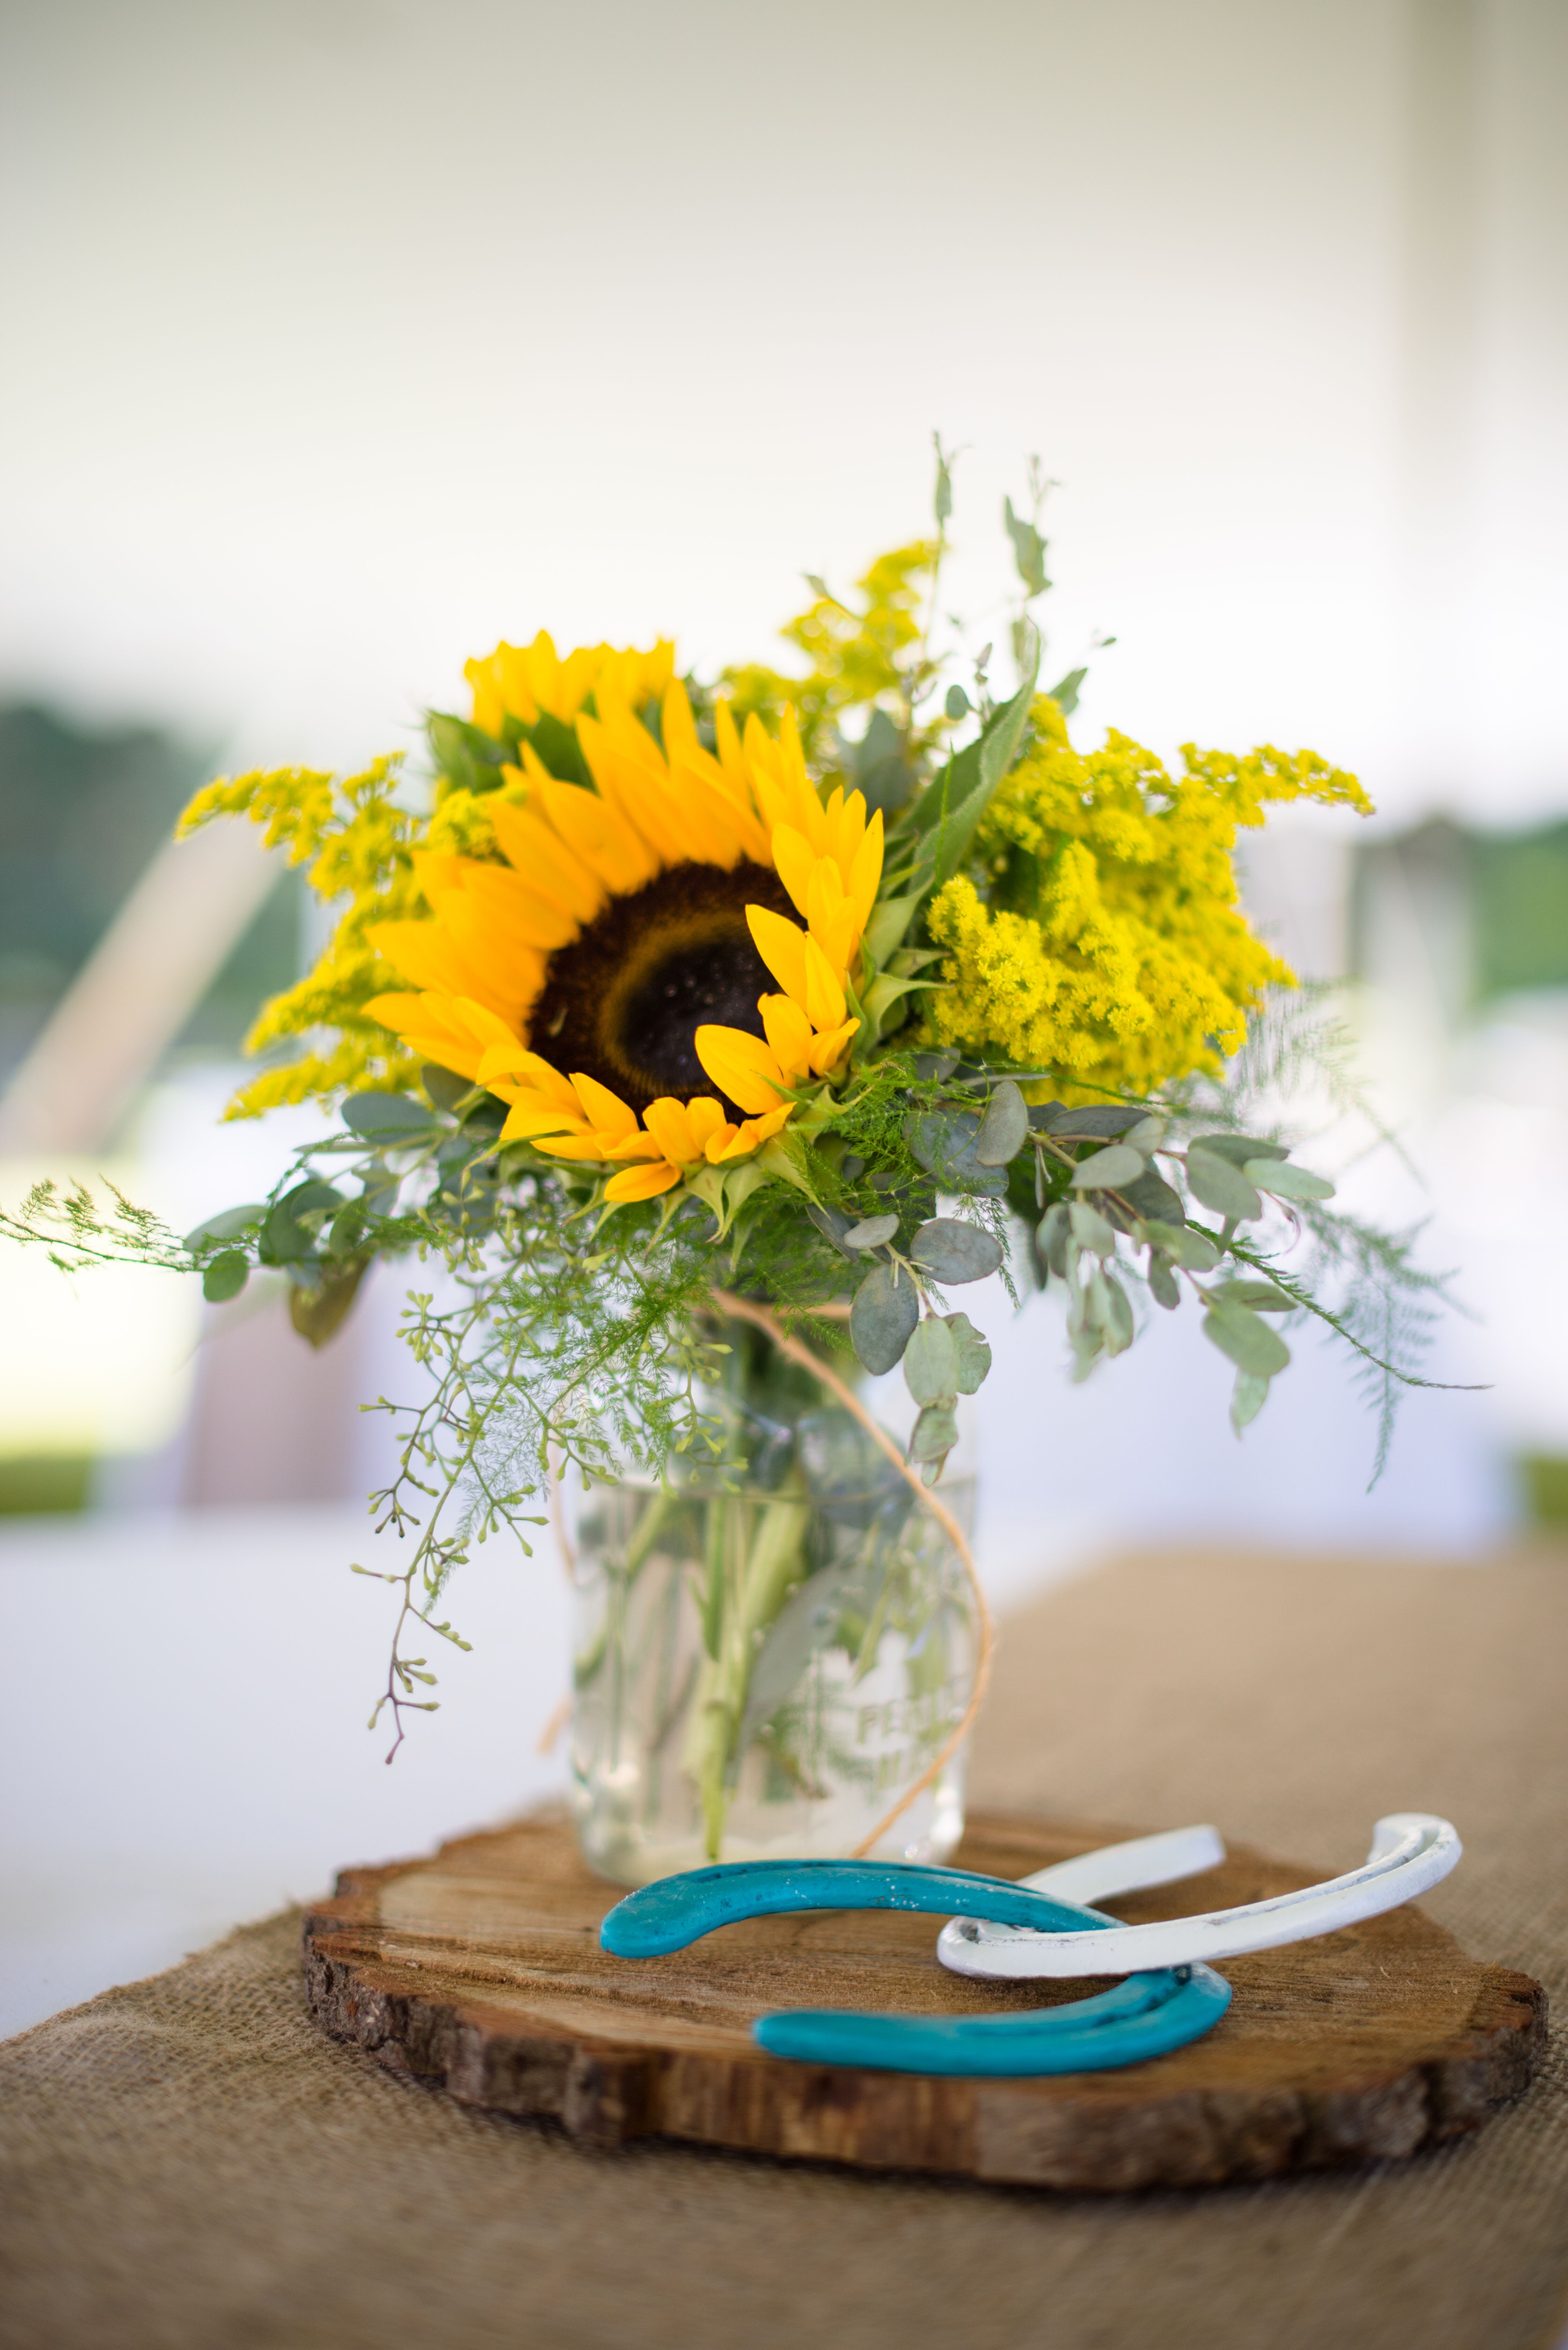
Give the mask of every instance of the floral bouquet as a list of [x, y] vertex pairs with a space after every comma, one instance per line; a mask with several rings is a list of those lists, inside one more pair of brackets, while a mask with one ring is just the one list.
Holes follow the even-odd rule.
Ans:
[[[264, 1011], [250, 1044], [271, 1057], [229, 1115], [320, 1097], [337, 1121], [296, 1154], [268, 1199], [213, 1216], [180, 1244], [139, 1209], [40, 1189], [12, 1229], [78, 1265], [107, 1253], [199, 1266], [208, 1299], [231, 1299], [259, 1267], [286, 1275], [295, 1327], [323, 1344], [379, 1256], [424, 1260], [404, 1329], [425, 1390], [400, 1417], [400, 1472], [371, 1507], [410, 1543], [380, 1713], [434, 1707], [421, 1633], [461, 1642], [441, 1603], [473, 1542], [541, 1522], [570, 1471], [576, 1524], [559, 1523], [580, 1593], [572, 1767], [585, 1848], [606, 1872], [632, 1882], [707, 1856], [781, 1851], [946, 1853], [961, 1825], [961, 1742], [982, 1693], [990, 1634], [967, 1544], [971, 1480], [942, 1471], [992, 1358], [984, 1334], [950, 1295], [1000, 1271], [1012, 1294], [1060, 1284], [1075, 1378], [1132, 1345], [1146, 1308], [1191, 1307], [1233, 1369], [1238, 1432], [1291, 1359], [1281, 1323], [1317, 1315], [1391, 1394], [1424, 1308], [1403, 1244], [1341, 1213], [1263, 1113], [1293, 1056], [1323, 1059], [1323, 1021], [1282, 1024], [1274, 1008], [1295, 983], [1239, 910], [1231, 849], [1268, 804], [1306, 799], [1366, 813], [1360, 786], [1312, 754], [1185, 752], [1179, 775], [1124, 734], [1080, 750], [1068, 734], [1083, 667], [1040, 691], [1041, 510], [1004, 512], [1015, 565], [1012, 691], [992, 692], [990, 645], [965, 665], [935, 625], [952, 494], [940, 443], [935, 536], [885, 555], [843, 600], [814, 578], [812, 604], [784, 632], [805, 668], [680, 674], [673, 648], [556, 650], [546, 633], [468, 663], [471, 713], [431, 715], [427, 778], [387, 756], [348, 780], [294, 768], [212, 784], [183, 823], [248, 816], [339, 913], [317, 968]], [[876, 1380], [900, 1367], [909, 1399], [899, 1439]]]

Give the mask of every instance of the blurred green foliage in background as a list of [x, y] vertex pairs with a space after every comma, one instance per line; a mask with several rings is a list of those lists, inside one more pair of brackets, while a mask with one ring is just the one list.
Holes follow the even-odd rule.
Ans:
[[[0, 1085], [10, 1075], [146, 866], [169, 839], [182, 806], [212, 769], [204, 754], [150, 726], [92, 729], [57, 711], [30, 701], [0, 708]], [[235, 1054], [261, 998], [291, 983], [299, 972], [300, 877], [281, 870], [278, 882], [189, 1023], [177, 1049], [228, 1056]]]

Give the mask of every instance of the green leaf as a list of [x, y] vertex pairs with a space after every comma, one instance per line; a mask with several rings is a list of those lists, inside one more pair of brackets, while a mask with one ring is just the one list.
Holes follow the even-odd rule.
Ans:
[[347, 1096], [340, 1108], [345, 1122], [352, 1130], [373, 1139], [383, 1140], [428, 1134], [435, 1129], [430, 1110], [408, 1095], [380, 1091], [369, 1091]]
[[940, 1464], [957, 1441], [958, 1433], [955, 1411], [950, 1408], [939, 1404], [928, 1406], [919, 1412], [909, 1443], [909, 1457], [911, 1462]]
[[1037, 672], [1037, 646], [1034, 661], [1027, 670], [1018, 692], [993, 715], [981, 737], [956, 755], [920, 795], [896, 832], [898, 840], [909, 839], [918, 850], [910, 887], [919, 899], [949, 879], [958, 868], [992, 796], [1016, 755], [1026, 725]]
[[1129, 1301], [1116, 1276], [1096, 1266], [1091, 1276], [1088, 1294], [1089, 1310], [1094, 1322], [1104, 1336], [1106, 1352], [1115, 1357], [1133, 1343], [1135, 1326]]
[[1113, 1227], [1095, 1208], [1084, 1201], [1075, 1201], [1067, 1208], [1072, 1237], [1079, 1245], [1102, 1257], [1115, 1253], [1116, 1234]]
[[1288, 1156], [1287, 1147], [1240, 1135], [1228, 1133], [1210, 1133], [1194, 1137], [1189, 1146], [1226, 1159], [1239, 1167], [1257, 1159], [1283, 1159]]
[[1046, 544], [1033, 523], [1016, 515], [1010, 498], [1004, 498], [1004, 524], [1012, 544], [1016, 568], [1030, 598], [1043, 594], [1050, 585], [1045, 571]]
[[592, 781], [575, 726], [545, 712], [524, 734], [550, 774], [557, 779], [589, 787]]
[[1103, 1140], [1124, 1136], [1143, 1122], [1147, 1114], [1137, 1105], [1112, 1105], [1079, 1107], [1052, 1103], [1034, 1107], [1030, 1111], [1031, 1124], [1062, 1141]]
[[1272, 1283], [1259, 1280], [1237, 1280], [1227, 1282], [1206, 1294], [1210, 1298], [1245, 1306], [1254, 1311], [1288, 1312], [1295, 1310], [1295, 1301]]
[[421, 1069], [421, 1081], [426, 1092], [438, 1107], [453, 1114], [459, 1104], [473, 1091], [473, 1081], [438, 1065], [426, 1064]]
[[1261, 1196], [1236, 1164], [1193, 1144], [1188, 1150], [1186, 1163], [1189, 1186], [1198, 1201], [1230, 1221], [1238, 1222], [1258, 1218], [1263, 1211]]
[[1300, 1166], [1286, 1160], [1268, 1159], [1254, 1159], [1244, 1163], [1242, 1170], [1244, 1175], [1261, 1189], [1283, 1199], [1306, 1201], [1316, 1201], [1334, 1197], [1335, 1187], [1332, 1182]]
[[988, 1168], [1008, 1165], [1024, 1147], [1029, 1136], [1028, 1108], [1016, 1081], [1003, 1078], [992, 1094], [975, 1139], [974, 1154], [978, 1163]]
[[879, 966], [884, 965], [903, 940], [910, 921], [923, 899], [920, 893], [882, 899], [873, 907], [864, 935], [866, 950], [870, 960]]
[[961, 1311], [943, 1317], [953, 1337], [959, 1393], [975, 1394], [987, 1377], [992, 1365], [992, 1351], [987, 1341]]
[[938, 1109], [914, 1115], [905, 1123], [904, 1135], [914, 1156], [945, 1191], [999, 1198], [1005, 1194], [1008, 1181], [1006, 1171], [981, 1167], [974, 1154], [981, 1121], [975, 1112]]
[[1197, 1228], [1148, 1218], [1143, 1224], [1144, 1237], [1189, 1272], [1202, 1273], [1211, 1272], [1220, 1262], [1220, 1253], [1209, 1237]]
[[940, 530], [943, 530], [952, 513], [951, 460], [942, 447], [940, 434], [933, 432], [937, 461], [937, 469], [933, 502], [933, 512]]
[[1292, 1358], [1284, 1340], [1248, 1308], [1221, 1298], [1210, 1302], [1202, 1325], [1206, 1336], [1241, 1370], [1266, 1379], [1287, 1367]]
[[187, 1251], [195, 1254], [207, 1241], [236, 1239], [247, 1229], [260, 1224], [268, 1212], [265, 1202], [253, 1202], [235, 1207], [209, 1217], [186, 1235], [182, 1244]]
[[1085, 1190], [1096, 1189], [1105, 1190], [1118, 1189], [1136, 1180], [1147, 1171], [1147, 1163], [1140, 1153], [1123, 1144], [1115, 1144], [1095, 1153], [1077, 1166], [1069, 1180], [1074, 1187]]
[[1080, 690], [1087, 673], [1087, 666], [1080, 666], [1065, 674], [1049, 691], [1049, 698], [1056, 702], [1064, 717], [1072, 716], [1077, 708]]
[[911, 1259], [921, 1270], [944, 1285], [958, 1285], [982, 1279], [998, 1270], [1002, 1261], [1002, 1248], [993, 1235], [979, 1227], [952, 1219], [937, 1217], [923, 1223], [916, 1230], [909, 1250]]
[[842, 1236], [844, 1245], [848, 1249], [860, 1250], [875, 1249], [893, 1239], [897, 1232], [899, 1220], [896, 1213], [888, 1213], [862, 1221], [845, 1232]]
[[880, 1263], [874, 1267], [857, 1292], [851, 1307], [850, 1336], [857, 1355], [866, 1370], [877, 1376], [891, 1370], [900, 1359], [919, 1321], [919, 1308], [914, 1285], [907, 1274], [898, 1274], [894, 1267]]
[[1261, 1410], [1267, 1399], [1270, 1382], [1267, 1378], [1242, 1370], [1237, 1373], [1231, 1410], [1231, 1424], [1238, 1437]]
[[1067, 1249], [1070, 1232], [1068, 1210], [1064, 1203], [1057, 1201], [1047, 1210], [1038, 1227], [1035, 1237], [1037, 1253], [1043, 1264], [1060, 1278], [1065, 1278]]
[[921, 1406], [943, 1404], [951, 1409], [959, 1388], [957, 1352], [952, 1334], [944, 1319], [929, 1315], [921, 1321], [909, 1340], [903, 1357], [906, 1383], [914, 1400]]
[[1185, 1222], [1185, 1211], [1179, 1196], [1152, 1166], [1135, 1181], [1118, 1187], [1124, 1199], [1138, 1218], [1147, 1222], [1152, 1218], [1179, 1226]]
[[209, 1303], [221, 1304], [239, 1295], [245, 1286], [249, 1272], [249, 1263], [244, 1253], [236, 1250], [224, 1252], [214, 1257], [205, 1265], [202, 1277], [202, 1294]]
[[1149, 1289], [1157, 1303], [1165, 1310], [1176, 1310], [1180, 1303], [1180, 1292], [1169, 1258], [1157, 1251], [1151, 1251], [1147, 1273]]
[[948, 688], [944, 702], [945, 712], [949, 719], [956, 723], [961, 722], [970, 712], [972, 707], [968, 693], [961, 684], [955, 683]]

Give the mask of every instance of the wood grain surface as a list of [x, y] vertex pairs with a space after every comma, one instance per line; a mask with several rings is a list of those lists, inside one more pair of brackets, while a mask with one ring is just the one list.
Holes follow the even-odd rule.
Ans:
[[[763, 2055], [750, 2040], [750, 2022], [769, 2008], [830, 2005], [928, 2012], [982, 2012], [1083, 1996], [1102, 1983], [980, 1984], [948, 1973], [935, 1959], [936, 1918], [888, 1912], [799, 1914], [748, 1920], [658, 1960], [618, 1960], [599, 1950], [597, 1929], [619, 1892], [588, 1871], [563, 1817], [539, 1814], [505, 1829], [453, 1842], [430, 1859], [343, 1873], [334, 1897], [306, 1915], [303, 1939], [307, 1998], [325, 2030], [464, 2104], [516, 2116], [548, 2116], [598, 2146], [654, 2134], [759, 2153], [1093, 2191], [1199, 2185], [1399, 2158], [1471, 2130], [1528, 2082], [1545, 2038], [1545, 1991], [1530, 1977], [1473, 1960], [1415, 1906], [1308, 1942], [1223, 1963], [1236, 1996], [1216, 2030], [1184, 2050], [1116, 2072], [1024, 2080], [961, 2080], [793, 2064]], [[973, 1817], [954, 1865], [1012, 1878], [1138, 1830], [992, 1815]], [[1130, 1922], [1251, 1901], [1315, 1881], [1314, 1874], [1237, 1846], [1223, 1866], [1187, 1883], [1105, 1904]]]

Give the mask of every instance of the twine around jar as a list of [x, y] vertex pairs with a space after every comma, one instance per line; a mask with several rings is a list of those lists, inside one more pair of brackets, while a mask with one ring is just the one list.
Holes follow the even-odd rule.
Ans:
[[956, 1550], [971, 1586], [979, 1630], [979, 1651], [971, 1699], [958, 1724], [934, 1759], [850, 1856], [865, 1858], [914, 1801], [935, 1780], [961, 1745], [976, 1719], [989, 1682], [994, 1643], [993, 1625], [968, 1541], [948, 1504], [917, 1475], [894, 1440], [880, 1428], [846, 1382], [799, 1339], [787, 1333], [770, 1308], [716, 1288], [712, 1294], [716, 1308], [726, 1315], [749, 1322], [765, 1334], [786, 1357], [809, 1372], [853, 1415], [905, 1480]]

